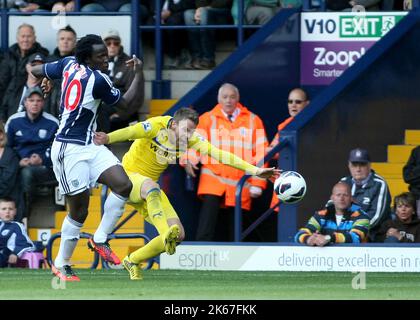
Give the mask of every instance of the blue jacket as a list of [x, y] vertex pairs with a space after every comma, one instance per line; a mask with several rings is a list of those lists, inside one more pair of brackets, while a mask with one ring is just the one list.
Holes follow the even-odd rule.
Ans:
[[34, 251], [35, 247], [33, 243], [30, 239], [25, 230], [23, 224], [13, 221], [8, 222], [4, 222], [0, 219], [0, 254], [7, 256], [12, 253], [20, 257], [21, 257], [24, 252], [30, 251]]
[[8, 120], [5, 127], [7, 133], [8, 143], [7, 145], [15, 150], [21, 159], [29, 157], [36, 152], [43, 160], [43, 165], [51, 168], [52, 164], [50, 157], [50, 149], [58, 127], [58, 120], [53, 116], [43, 111], [33, 122], [27, 117], [26, 112], [20, 112], [11, 116]]

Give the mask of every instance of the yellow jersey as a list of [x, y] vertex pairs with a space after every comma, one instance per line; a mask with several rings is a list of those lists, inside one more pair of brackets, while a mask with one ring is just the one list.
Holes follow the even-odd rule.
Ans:
[[[181, 150], [180, 146], [172, 143], [169, 138], [169, 133], [171, 122], [173, 121], [171, 116], [158, 116], [136, 124], [113, 132], [109, 134], [109, 143], [122, 142], [120, 141], [134, 140], [129, 150], [124, 156], [122, 162], [124, 168], [128, 171], [135, 172], [157, 181], [163, 171], [167, 168], [169, 164], [175, 164], [177, 159], [187, 151], [182, 149]], [[208, 155], [220, 162], [246, 172], [254, 176], [259, 168], [252, 165], [231, 153], [217, 148], [210, 143], [195, 131], [192, 136], [188, 141], [188, 146], [184, 149], [191, 148], [197, 151], [202, 155]]]

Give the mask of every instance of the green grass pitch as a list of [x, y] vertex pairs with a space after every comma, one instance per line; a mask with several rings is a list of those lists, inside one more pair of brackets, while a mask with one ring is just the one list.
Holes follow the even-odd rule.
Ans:
[[154, 270], [144, 271], [144, 280], [138, 281], [129, 281], [128, 274], [123, 270], [76, 270], [82, 282], [74, 283], [66, 283], [64, 289], [54, 289], [53, 278], [49, 270], [13, 269], [0, 269], [0, 300], [11, 299], [65, 299], [89, 300], [94, 299], [166, 299], [171, 300], [184, 299], [188, 300], [203, 299], [216, 300], [231, 299], [275, 300], [284, 299], [346, 299], [420, 299], [420, 273], [366, 273], [365, 278], [366, 289], [352, 289], [352, 283], [358, 282], [352, 279], [357, 275], [352, 273], [326, 272], [249, 272], [203, 271]]

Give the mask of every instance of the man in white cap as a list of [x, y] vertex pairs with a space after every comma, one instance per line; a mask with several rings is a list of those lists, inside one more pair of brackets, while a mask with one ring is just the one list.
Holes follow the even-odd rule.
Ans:
[[[113, 83], [114, 87], [118, 88], [123, 95], [127, 91], [135, 75], [133, 69], [128, 67], [125, 62], [131, 58], [124, 52], [124, 49], [121, 43], [121, 38], [118, 31], [114, 29], [110, 29], [101, 36], [107, 46], [109, 60], [108, 64], [109, 76]], [[98, 120], [99, 122], [100, 129], [107, 132], [116, 130], [128, 126], [131, 122], [135, 122], [139, 120], [139, 112], [144, 102], [144, 75], [142, 71], [141, 78], [137, 91], [137, 97], [133, 103], [129, 104], [127, 109], [118, 108], [107, 106], [103, 108]]]

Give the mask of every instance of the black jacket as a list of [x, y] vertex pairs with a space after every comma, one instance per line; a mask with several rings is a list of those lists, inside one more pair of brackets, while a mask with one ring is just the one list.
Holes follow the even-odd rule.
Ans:
[[403, 236], [400, 242], [411, 243], [415, 242], [416, 243], [420, 243], [420, 221], [415, 215], [410, 223], [404, 223], [396, 217], [395, 220], [391, 219], [384, 222], [381, 226], [379, 231], [377, 232], [375, 240], [378, 242], [383, 242], [386, 238], [386, 234], [389, 228], [394, 228], [400, 231]]
[[0, 92], [2, 101], [0, 105], [0, 119], [6, 121], [8, 117], [16, 112], [20, 101], [23, 88], [27, 80], [26, 64], [28, 63], [28, 58], [31, 54], [39, 52], [46, 56], [48, 56], [49, 51], [36, 42], [32, 48], [27, 53], [24, 57], [21, 57], [19, 48], [17, 44], [12, 45], [6, 53], [0, 67]]
[[[135, 74], [133, 70], [125, 65], [125, 62], [131, 58], [128, 55], [124, 53], [122, 45], [118, 55], [114, 61], [115, 64], [113, 69], [113, 73], [110, 77], [115, 87], [119, 89], [123, 95], [127, 91], [131, 84], [134, 78]], [[144, 75], [142, 75], [143, 81], [141, 81], [139, 86], [136, 91], [136, 98], [133, 103], [129, 104], [127, 109], [115, 108], [115, 111], [118, 113], [122, 120], [127, 120], [133, 115], [137, 114], [143, 105], [144, 101]]]
[[350, 176], [340, 179], [351, 186], [351, 190], [354, 201], [361, 206], [362, 209], [366, 212], [370, 219], [370, 238], [374, 238], [374, 234], [382, 223], [390, 218], [391, 218], [391, 211], [390, 207], [391, 201], [391, 197], [387, 183], [382, 177], [376, 174], [374, 170], [371, 170], [371, 174], [367, 182], [358, 188]]
[[0, 198], [5, 197], [9, 197], [15, 200], [17, 208], [17, 213], [15, 219], [16, 221], [21, 222], [24, 214], [24, 207], [23, 194], [21, 191], [20, 175], [19, 158], [15, 151], [8, 147], [6, 147], [0, 159]]
[[420, 146], [413, 149], [409, 158], [406, 164], [403, 169], [403, 176], [404, 180], [409, 186], [409, 190], [415, 195], [416, 199], [420, 199]]

